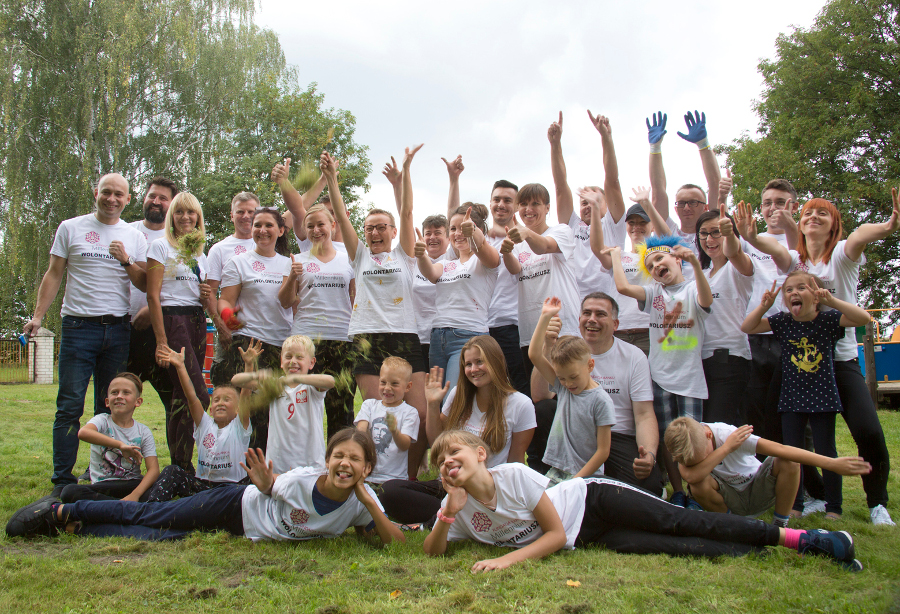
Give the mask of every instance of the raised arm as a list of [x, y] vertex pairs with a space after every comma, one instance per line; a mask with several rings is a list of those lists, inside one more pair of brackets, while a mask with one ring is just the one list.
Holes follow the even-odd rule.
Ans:
[[772, 282], [772, 288], [764, 293], [759, 305], [752, 310], [747, 316], [741, 326], [741, 331], [747, 334], [756, 334], [772, 331], [767, 318], [763, 317], [766, 312], [771, 308], [781, 290], [781, 286], [776, 289], [777, 280]]
[[471, 220], [471, 214], [472, 208], [469, 207], [460, 226], [461, 233], [467, 238], [475, 253], [475, 255], [486, 268], [493, 269], [497, 268], [500, 263], [500, 256], [498, 252], [495, 248], [485, 241], [485, 236], [482, 230], [475, 225], [474, 221]]
[[337, 163], [326, 150], [320, 158], [320, 167], [326, 179], [336, 220], [341, 229], [342, 236], [350, 260], [354, 261], [359, 244], [359, 238], [351, 222], [344, 202], [341, 195], [337, 179]]
[[739, 448], [749, 437], [752, 433], [753, 427], [749, 425], [745, 425], [738, 428], [729, 435], [725, 442], [696, 464], [687, 467], [679, 462], [679, 467], [682, 478], [690, 484], [697, 484], [706, 478], [718, 464], [722, 462], [728, 455]]
[[410, 256], [414, 253], [416, 238], [413, 217], [413, 195], [410, 171], [411, 164], [415, 155], [421, 148], [423, 144], [406, 149], [402, 165], [401, 188], [401, 201], [399, 215], [399, 237], [400, 245], [405, 253]]
[[740, 241], [734, 232], [733, 222], [726, 216], [726, 204], [720, 203], [719, 208], [720, 216], [718, 222], [719, 229], [724, 241], [723, 252], [736, 270], [743, 275], [748, 277], [752, 275], [754, 271], [753, 263], [749, 256], [742, 250]]
[[392, 185], [396, 207], [399, 214], [400, 208], [401, 173], [401, 171], [392, 155], [390, 164], [386, 163], [383, 169], [382, 173]]
[[621, 263], [621, 248], [616, 246], [606, 248], [604, 251], [610, 255], [612, 262], [612, 269], [617, 291], [621, 294], [633, 298], [641, 303], [646, 300], [646, 294], [643, 286], [632, 284], [628, 281]]
[[880, 224], [874, 224], [868, 223], [860, 225], [856, 230], [851, 233], [846, 242], [844, 248], [845, 254], [854, 262], [858, 260], [869, 243], [888, 237], [900, 228], [900, 195], [898, 195], [898, 188], [891, 188], [893, 210], [889, 220]]
[[299, 385], [305, 385], [312, 386], [321, 391], [328, 390], [335, 387], [335, 381], [333, 376], [326, 374], [294, 374], [287, 375], [282, 379], [285, 385], [293, 388]]
[[185, 347], [178, 352], [170, 348], [167, 359], [170, 366], [174, 366], [178, 375], [179, 381], [185, 394], [189, 410], [195, 426], [199, 425], [202, 419], [204, 412], [204, 408], [196, 394], [193, 384], [184, 363], [185, 355]]
[[840, 321], [840, 326], [847, 328], [862, 326], [867, 325], [871, 320], [870, 314], [857, 305], [837, 298], [829, 290], [820, 288], [816, 284], [815, 279], [810, 279], [811, 285], [813, 291], [821, 304], [836, 310], [842, 314]]
[[702, 307], [707, 309], [711, 307], [713, 301], [713, 297], [708, 280], [704, 274], [697, 256], [691, 249], [683, 246], [676, 246], [672, 251], [673, 255], [689, 263], [693, 267], [698, 294], [698, 304]]
[[546, 381], [551, 383], [556, 381], [556, 372], [552, 365], [544, 355], [543, 349], [545, 336], [550, 319], [561, 311], [562, 305], [560, 299], [554, 296], [545, 299], [539, 319], [534, 330], [530, 344], [528, 348], [528, 356], [534, 366], [541, 374]]
[[414, 248], [414, 256], [417, 260], [417, 264], [420, 271], [425, 278], [432, 283], [436, 283], [443, 272], [443, 264], [432, 262], [426, 251], [426, 244], [419, 229], [415, 228], [417, 239]]
[[766, 237], [759, 237], [757, 233], [757, 226], [752, 206], [741, 200], [736, 207], [734, 215], [735, 223], [742, 237], [759, 251], [771, 255], [778, 268], [782, 271], [789, 271], [792, 261], [789, 251], [776, 240]]
[[[651, 222], [651, 226], [655, 234], [660, 237], [672, 234], [671, 230], [666, 222], [666, 218], [659, 211], [655, 205], [647, 207], [642, 205]], [[653, 190], [653, 194], [655, 195], [655, 190]]]
[[653, 115], [653, 125], [648, 118], [646, 122], [648, 130], [648, 138], [650, 145], [649, 169], [652, 200], [652, 205], [664, 220], [669, 217], [669, 211], [668, 196], [666, 190], [666, 178], [662, 160], [661, 149], [662, 140], [666, 133], [667, 115], [660, 111]]
[[425, 390], [426, 404], [426, 434], [429, 445], [435, 440], [446, 427], [446, 418], [441, 411], [441, 403], [450, 388], [450, 382], [443, 383], [444, 371], [441, 367], [432, 367], [427, 377]]
[[693, 114], [689, 111], [683, 116], [688, 130], [687, 134], [677, 132], [680, 137], [698, 146], [704, 174], [707, 181], [707, 200], [711, 199], [713, 194], [717, 193], [720, 186], [721, 172], [715, 154], [710, 146], [707, 134], [705, 113], [701, 113], [695, 110]]
[[599, 220], [601, 213], [600, 204], [593, 191], [588, 191], [587, 189], [582, 191], [581, 196], [589, 201], [591, 205], [591, 215], [592, 223], [589, 228], [590, 245], [592, 252], [606, 270], [612, 270], [612, 259], [610, 255], [606, 250], [602, 225], [599, 223], [593, 223], [593, 220]]
[[[607, 117], [599, 115], [594, 117], [588, 109], [588, 114], [591, 121], [600, 134], [603, 154], [604, 178], [604, 190], [608, 213], [616, 224], [625, 213], [625, 203], [619, 179], [619, 171], [611, 131], [611, 127]], [[592, 212], [592, 221], [600, 219], [594, 217]]]
[[733, 188], [733, 180], [730, 169], [726, 169], [726, 176], [721, 178], [718, 186], [717, 205], [720, 209], [727, 204], [727, 199]]
[[563, 116], [560, 110], [558, 122], [553, 122], [548, 129], [547, 137], [550, 142], [551, 154], [551, 169], [554, 182], [557, 207], [557, 216], [560, 224], [568, 224], [574, 209], [574, 205], [572, 192], [567, 182], [567, 173], [561, 146], [561, 139], [563, 127]]
[[449, 177], [449, 187], [447, 211], [447, 219], [449, 220], [460, 205], [459, 176], [463, 172], [464, 168], [461, 155], [458, 155], [452, 162], [442, 157], [441, 159], [446, 165]]
[[294, 232], [301, 241], [307, 239], [305, 224], [306, 212], [316, 201], [326, 185], [325, 175], [320, 175], [314, 186], [302, 195], [298, 192], [289, 179], [291, 158], [285, 158], [282, 164], [276, 164], [273, 168], [271, 175], [272, 180], [278, 185], [287, 210], [291, 213]]

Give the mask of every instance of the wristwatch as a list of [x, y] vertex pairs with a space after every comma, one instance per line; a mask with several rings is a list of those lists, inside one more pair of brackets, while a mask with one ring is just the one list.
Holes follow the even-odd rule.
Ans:
[[126, 262], [120, 262], [121, 266], [126, 267], [130, 266], [135, 264], [136, 260], [132, 257], [130, 255]]

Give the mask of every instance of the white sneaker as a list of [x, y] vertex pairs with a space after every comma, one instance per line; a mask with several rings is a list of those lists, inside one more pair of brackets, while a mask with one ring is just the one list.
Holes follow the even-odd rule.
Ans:
[[895, 526], [896, 523], [892, 520], [886, 508], [882, 505], [878, 505], [870, 509], [870, 515], [873, 525], [884, 525]]
[[814, 513], [824, 513], [826, 510], [826, 502], [823, 500], [816, 499], [812, 499], [804, 503], [804, 505], [801, 517], [805, 517]]

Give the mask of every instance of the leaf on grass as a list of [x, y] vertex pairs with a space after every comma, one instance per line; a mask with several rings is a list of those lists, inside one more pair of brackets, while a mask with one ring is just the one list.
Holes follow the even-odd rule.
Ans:
[[124, 560], [118, 559], [117, 559], [112, 562], [114, 563], [124, 563]]
[[581, 582], [576, 580], [567, 580], [566, 585], [570, 587], [576, 588], [581, 586]]
[[398, 589], [390, 593], [390, 599], [395, 599], [401, 596], [403, 592]]

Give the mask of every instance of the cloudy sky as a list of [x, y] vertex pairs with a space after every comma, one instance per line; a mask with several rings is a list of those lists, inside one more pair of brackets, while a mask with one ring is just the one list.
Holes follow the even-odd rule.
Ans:
[[520, 185], [540, 181], [552, 191], [547, 128], [562, 110], [564, 117], [563, 146], [571, 187], [602, 183], [600, 138], [588, 120], [586, 108], [610, 117], [624, 190], [648, 182], [645, 118], [658, 109], [667, 113], [670, 124], [662, 147], [671, 195], [682, 182], [704, 183], [696, 147], [678, 137], [686, 110], [705, 110], [710, 141], [722, 144], [758, 128], [751, 106], [762, 90], [758, 61], [773, 57], [775, 37], [795, 26], [808, 28], [824, 4], [823, 0], [760, 0], [750, 3], [654, 0], [637, 3], [605, 0], [550, 3], [528, 0], [493, 2], [372, 2], [354, 1], [299, 4], [285, 0], [263, 0], [256, 22], [278, 33], [288, 62], [298, 67], [301, 83], [317, 82], [327, 106], [350, 110], [357, 119], [356, 141], [368, 145], [373, 171], [363, 202], [391, 208], [394, 196], [380, 169], [392, 154], [400, 161], [405, 145], [425, 142], [413, 165], [416, 221], [446, 207], [447, 174], [441, 158], [462, 154], [466, 169], [461, 178], [461, 200], [487, 203], [493, 181], [502, 177]]

